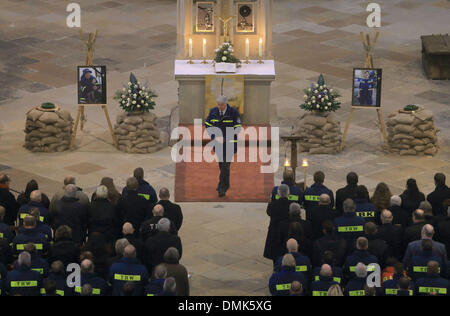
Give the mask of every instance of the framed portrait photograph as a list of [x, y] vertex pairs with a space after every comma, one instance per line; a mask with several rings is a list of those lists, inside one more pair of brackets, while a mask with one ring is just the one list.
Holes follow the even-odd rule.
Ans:
[[380, 107], [381, 96], [382, 74], [382, 69], [360, 68], [354, 68], [353, 71], [352, 103], [352, 106], [375, 107]]
[[106, 91], [106, 66], [78, 66], [77, 70], [78, 94], [78, 104], [107, 104]]
[[196, 1], [195, 20], [195, 33], [215, 33], [215, 1]]
[[255, 32], [255, 3], [248, 1], [244, 1], [240, 2], [236, 2], [236, 33], [251, 33]]

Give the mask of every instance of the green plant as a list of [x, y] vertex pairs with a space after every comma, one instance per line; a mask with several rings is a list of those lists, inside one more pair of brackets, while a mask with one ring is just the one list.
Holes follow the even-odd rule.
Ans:
[[404, 108], [405, 111], [416, 111], [420, 108], [418, 106], [413, 104], [408, 104], [410, 105], [406, 105]]
[[41, 108], [46, 109], [53, 109], [55, 108], [55, 104], [54, 104], [50, 102], [46, 102], [41, 104]]
[[215, 59], [214, 59], [216, 63], [234, 63], [239, 65], [242, 62], [232, 54], [234, 51], [231, 42], [224, 42], [220, 47], [216, 49], [216, 55]]

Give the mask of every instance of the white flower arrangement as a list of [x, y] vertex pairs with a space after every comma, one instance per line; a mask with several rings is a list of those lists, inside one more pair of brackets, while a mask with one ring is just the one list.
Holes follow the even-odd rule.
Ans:
[[143, 111], [147, 112], [153, 109], [156, 104], [154, 100], [157, 96], [152, 90], [148, 88], [148, 85], [144, 85], [136, 80], [135, 76], [131, 72], [130, 77], [130, 81], [122, 89], [117, 91], [114, 98], [119, 102], [119, 104], [125, 112]]

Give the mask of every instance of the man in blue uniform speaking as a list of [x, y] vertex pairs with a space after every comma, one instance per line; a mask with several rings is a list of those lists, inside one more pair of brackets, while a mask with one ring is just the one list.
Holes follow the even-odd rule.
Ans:
[[[220, 172], [219, 183], [217, 189], [220, 198], [224, 196], [229, 188], [230, 165], [235, 153], [237, 152], [237, 136], [242, 126], [239, 111], [227, 104], [228, 100], [226, 96], [221, 96], [217, 98], [217, 107], [211, 109], [209, 114], [205, 122], [205, 126], [212, 140], [217, 140], [214, 149], [218, 159]], [[223, 141], [214, 138], [220, 135]]]

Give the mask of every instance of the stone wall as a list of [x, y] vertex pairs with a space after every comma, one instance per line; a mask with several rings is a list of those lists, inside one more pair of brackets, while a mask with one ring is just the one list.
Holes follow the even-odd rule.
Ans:
[[128, 153], [150, 153], [155, 152], [163, 148], [165, 146], [161, 143], [160, 136], [161, 133], [156, 124], [157, 117], [152, 113], [127, 113], [125, 112], [117, 116], [116, 124], [114, 129], [118, 142], [118, 149]]
[[311, 154], [334, 154], [339, 153], [342, 140], [342, 136], [340, 126], [340, 122], [336, 120], [336, 115], [333, 113], [322, 113], [308, 112], [300, 116], [294, 128], [294, 135], [302, 137], [299, 143], [300, 152], [308, 152]]
[[73, 124], [73, 120], [69, 112], [56, 106], [56, 108], [51, 110], [43, 109], [39, 107], [34, 108], [27, 112], [26, 116], [25, 135], [25, 148], [33, 152], [59, 152], [68, 150], [72, 133]]
[[401, 110], [390, 114], [387, 124], [388, 136], [389, 144], [392, 152], [402, 155], [434, 155], [438, 152], [437, 137], [438, 130], [434, 126], [433, 114], [431, 111], [422, 109], [415, 112], [409, 112]]

